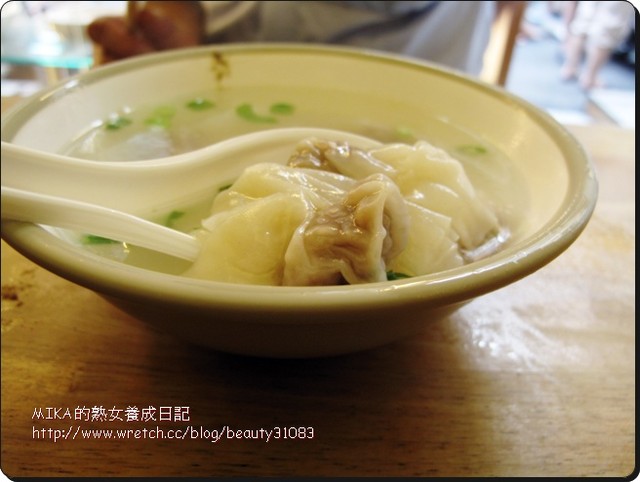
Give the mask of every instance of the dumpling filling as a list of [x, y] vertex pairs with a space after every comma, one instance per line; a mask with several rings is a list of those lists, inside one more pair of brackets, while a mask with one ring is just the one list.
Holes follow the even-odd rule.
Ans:
[[413, 145], [393, 144], [369, 151], [353, 148], [347, 144], [308, 138], [300, 143], [286, 165], [265, 162], [246, 169], [230, 188], [220, 193], [214, 201], [210, 216], [202, 222], [203, 229], [198, 233], [203, 245], [202, 254], [185, 274], [193, 277], [239, 283], [298, 286], [353, 284], [386, 281], [390, 271], [405, 276], [415, 276], [453, 268], [465, 264], [464, 252], [478, 248], [500, 231], [497, 217], [489, 204], [478, 195], [460, 163], [445, 152], [423, 141]]
[[406, 206], [397, 186], [382, 174], [374, 174], [357, 183], [339, 202], [312, 211], [305, 221], [295, 232], [285, 254], [283, 284], [301, 286], [308, 285], [351, 284], [382, 281], [387, 280], [386, 265], [406, 247], [408, 235], [408, 218]]

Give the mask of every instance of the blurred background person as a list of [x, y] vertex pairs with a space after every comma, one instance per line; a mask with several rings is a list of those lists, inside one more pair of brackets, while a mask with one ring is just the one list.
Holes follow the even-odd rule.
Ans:
[[577, 79], [583, 89], [588, 90], [592, 88], [601, 86], [598, 74], [603, 65], [609, 60], [615, 49], [625, 41], [632, 29], [635, 18], [635, 11], [632, 5], [625, 1], [580, 1], [566, 3], [573, 4], [572, 17], [568, 24], [568, 31], [564, 47], [565, 53], [564, 62], [561, 69], [561, 78], [567, 81]]
[[428, 60], [473, 75], [480, 74], [498, 2], [486, 1], [309, 1], [301, 2], [281, 1], [239, 2], [147, 1], [129, 20], [119, 17], [98, 18], [87, 27], [91, 39], [102, 51], [102, 63], [155, 51], [206, 44], [232, 42], [296, 42], [347, 45], [390, 52]]

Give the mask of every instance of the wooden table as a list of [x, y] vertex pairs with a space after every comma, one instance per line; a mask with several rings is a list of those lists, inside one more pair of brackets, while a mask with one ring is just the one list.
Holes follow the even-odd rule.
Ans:
[[635, 133], [609, 126], [571, 127], [596, 162], [601, 184], [601, 196], [591, 223], [575, 244], [551, 264], [514, 285], [477, 299], [448, 319], [428, 325], [422, 335], [364, 353], [330, 359], [282, 361], [236, 357], [207, 351], [155, 331], [113, 308], [94, 293], [50, 274], [2, 243], [2, 471], [10, 476], [285, 476], [627, 476], [635, 467]]

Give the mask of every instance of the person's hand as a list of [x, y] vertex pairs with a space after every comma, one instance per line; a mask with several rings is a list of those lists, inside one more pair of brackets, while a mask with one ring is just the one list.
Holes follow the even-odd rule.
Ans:
[[101, 50], [101, 58], [95, 63], [106, 63], [112, 61], [150, 52], [198, 45], [202, 43], [204, 27], [204, 20], [202, 10], [198, 1], [146, 1], [143, 9], [136, 13], [134, 18], [128, 20], [122, 17], [104, 17], [94, 20], [87, 28], [87, 32], [90, 38]]

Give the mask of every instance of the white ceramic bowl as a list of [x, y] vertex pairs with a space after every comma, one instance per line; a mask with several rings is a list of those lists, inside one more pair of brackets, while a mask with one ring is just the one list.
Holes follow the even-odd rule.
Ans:
[[[504, 249], [484, 259], [445, 272], [382, 283], [325, 287], [272, 287], [231, 284], [194, 279], [129, 264], [98, 254], [74, 242], [65, 232], [32, 224], [3, 221], [2, 237], [18, 251], [53, 273], [96, 291], [121, 309], [144, 321], [192, 342], [226, 352], [271, 357], [310, 357], [340, 354], [376, 347], [428, 328], [431, 321], [448, 315], [464, 303], [523, 278], [553, 260], [576, 240], [591, 216], [598, 192], [593, 166], [576, 140], [547, 114], [505, 91], [423, 62], [366, 51], [305, 45], [235, 45], [182, 50], [140, 57], [96, 69], [36, 95], [9, 111], [2, 119], [2, 140], [53, 152], [68, 151], [70, 144], [119, 114], [122, 118], [146, 110], [146, 118], [178, 109], [190, 97], [205, 95], [217, 105], [201, 118], [219, 117], [216, 125], [196, 121], [186, 132], [197, 134], [198, 126], [213, 131], [220, 138], [253, 130], [294, 125], [311, 125], [353, 130], [385, 139], [392, 135], [426, 139], [451, 151], [472, 139], [509, 162], [502, 183], [521, 182], [514, 199], [503, 193], [501, 199], [514, 224], [513, 236]], [[114, 185], [114, 196], [121, 201], [134, 186]], [[245, 123], [232, 129], [241, 110]], [[84, 145], [102, 145], [97, 137]], [[238, 167], [224, 166], [225, 176]], [[244, 98], [232, 98], [232, 92], [240, 92]], [[220, 176], [211, 183], [227, 181]]]

